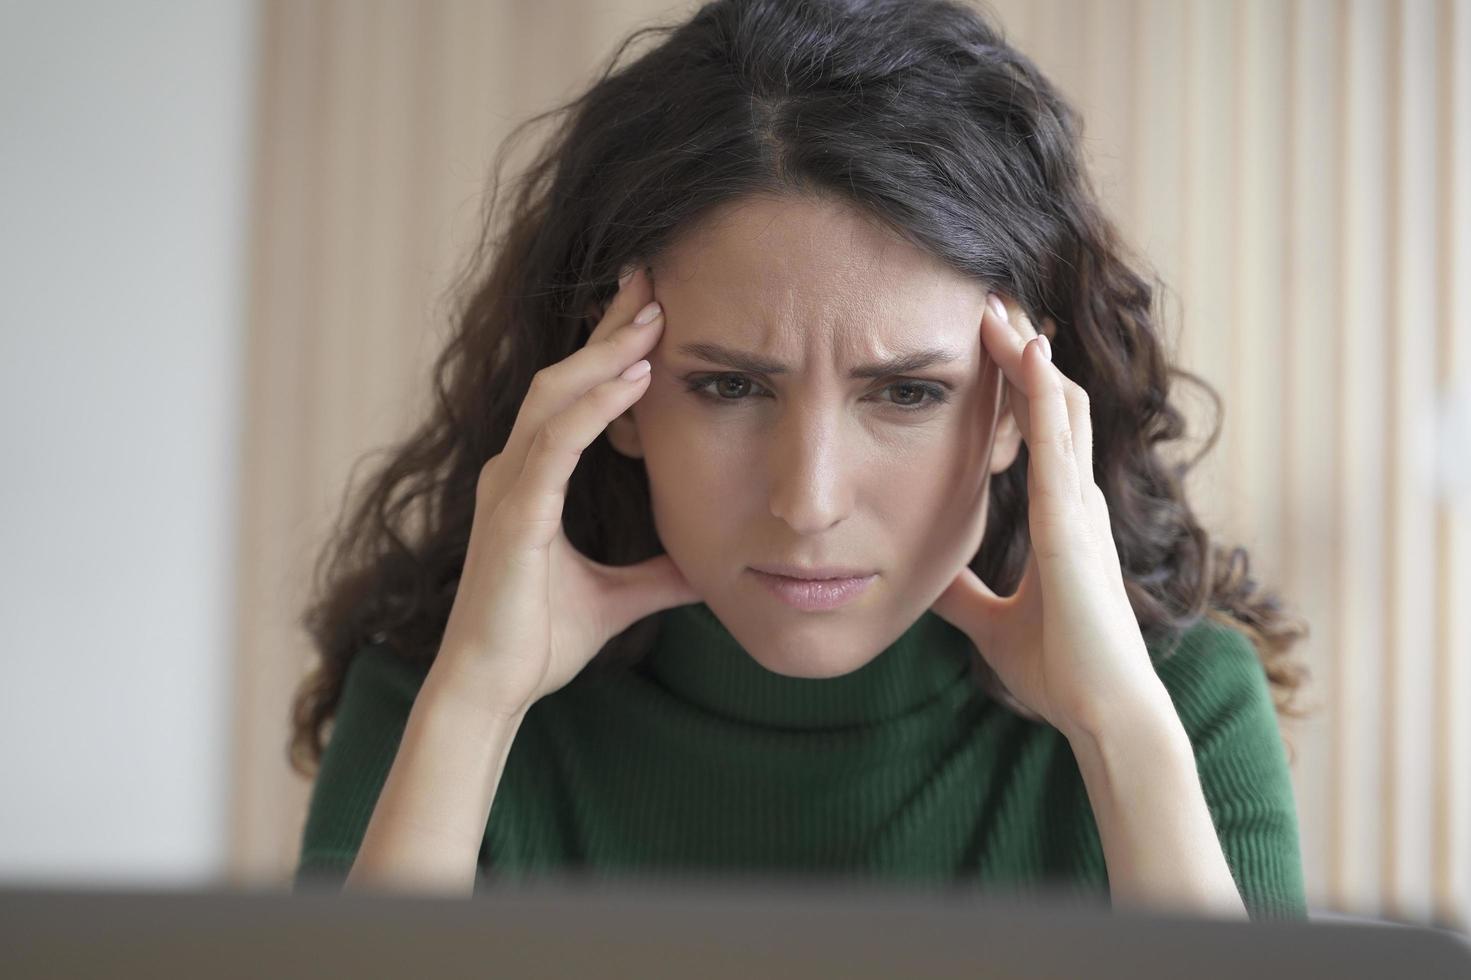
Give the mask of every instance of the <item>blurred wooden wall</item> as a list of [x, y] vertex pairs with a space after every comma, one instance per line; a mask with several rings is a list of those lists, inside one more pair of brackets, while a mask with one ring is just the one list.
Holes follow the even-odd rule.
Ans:
[[[1471, 0], [1012, 0], [992, 4], [1012, 40], [1038, 61], [1083, 111], [1090, 162], [1114, 215], [1165, 283], [1166, 333], [1183, 364], [1208, 379], [1226, 400], [1222, 441], [1192, 479], [1194, 500], [1222, 537], [1249, 547], [1255, 569], [1311, 621], [1312, 719], [1290, 725], [1310, 903], [1321, 909], [1465, 925], [1471, 896], [1471, 609], [1467, 418], [1471, 369]], [[542, 0], [374, 2], [266, 2], [261, 49], [247, 436], [243, 475], [232, 878], [241, 883], [281, 883], [293, 868], [309, 786], [286, 766], [289, 696], [308, 665], [309, 647], [297, 624], [312, 562], [339, 506], [353, 460], [401, 433], [428, 408], [428, 367], [449, 331], [446, 289], [476, 236], [491, 156], [514, 123], [585, 86], [628, 29], [693, 10], [693, 5]], [[1199, 438], [1210, 421], [1208, 403], [1184, 389]]]

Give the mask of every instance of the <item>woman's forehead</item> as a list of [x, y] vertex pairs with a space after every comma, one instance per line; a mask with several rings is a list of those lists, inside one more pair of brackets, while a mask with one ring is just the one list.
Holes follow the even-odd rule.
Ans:
[[933, 295], [904, 305], [843, 297], [828, 302], [820, 284], [813, 284], [768, 303], [759, 289], [733, 299], [720, 289], [702, 290], [693, 282], [683, 282], [678, 289], [654, 290], [666, 311], [666, 324], [659, 346], [678, 354], [770, 376], [797, 375], [833, 368], [850, 377], [881, 377], [921, 370], [963, 369], [971, 365], [980, 343], [979, 327], [984, 305], [984, 296]]
[[760, 197], [727, 207], [677, 238], [654, 265], [655, 281], [672, 289], [697, 284], [706, 291], [727, 290], [757, 296], [766, 306], [815, 294], [827, 302], [841, 302], [848, 297], [868, 305], [920, 300], [929, 295], [974, 294], [981, 286], [849, 205], [834, 201]]
[[[806, 200], [757, 199], [684, 237], [653, 265], [654, 294], [667, 309], [667, 338], [691, 342], [738, 344], [749, 351], [807, 345], [837, 353], [855, 365], [923, 348], [973, 346], [985, 300], [984, 285], [956, 273], [937, 259], [881, 230], [851, 208]], [[683, 336], [696, 327], [703, 336]]]

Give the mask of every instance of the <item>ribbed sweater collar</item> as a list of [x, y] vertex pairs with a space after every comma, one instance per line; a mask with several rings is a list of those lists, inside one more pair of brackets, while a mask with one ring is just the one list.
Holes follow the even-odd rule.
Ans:
[[971, 683], [967, 675], [976, 650], [964, 633], [928, 610], [889, 646], [864, 666], [845, 675], [829, 678], [790, 677], [769, 671], [750, 656], [704, 602], [667, 609], [661, 615], [659, 632], [643, 663], [643, 671], [676, 696], [698, 708], [741, 722], [788, 729], [828, 729], [871, 725], [904, 715], [930, 702], [953, 685]]

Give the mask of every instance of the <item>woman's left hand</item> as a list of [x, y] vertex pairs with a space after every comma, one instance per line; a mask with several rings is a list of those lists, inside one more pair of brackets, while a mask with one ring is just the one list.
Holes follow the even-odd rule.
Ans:
[[1068, 736], [1097, 734], [1113, 718], [1136, 709], [1154, 709], [1170, 704], [1148, 655], [1138, 623], [1127, 597], [1104, 494], [1094, 480], [1089, 400], [1086, 392], [1053, 365], [1034, 326], [1019, 305], [991, 293], [981, 323], [982, 345], [1005, 377], [1007, 399], [1028, 450], [1027, 488], [1031, 553], [1016, 593], [1001, 599], [966, 565], [932, 607], [938, 615], [965, 632], [1014, 697]]

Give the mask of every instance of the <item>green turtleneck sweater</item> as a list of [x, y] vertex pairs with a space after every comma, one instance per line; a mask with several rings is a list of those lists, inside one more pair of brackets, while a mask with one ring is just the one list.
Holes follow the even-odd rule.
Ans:
[[[528, 709], [512, 744], [487, 822], [477, 880], [541, 873], [802, 873], [970, 883], [990, 889], [1109, 894], [1104, 856], [1085, 787], [1068, 740], [1051, 726], [1021, 718], [975, 687], [966, 670], [976, 650], [963, 633], [929, 610], [874, 660], [847, 675], [822, 680], [770, 673], [747, 654], [704, 602], [663, 611], [655, 645], [641, 665], [621, 673], [587, 671]], [[1174, 655], [1154, 662], [1192, 744], [1208, 808], [1248, 911], [1253, 918], [1306, 917], [1295, 802], [1284, 748], [1263, 667], [1245, 633], [1205, 620], [1186, 633]], [[393, 760], [426, 668], [404, 662], [384, 646], [369, 646], [353, 659], [310, 801], [295, 882], [345, 879]]]

